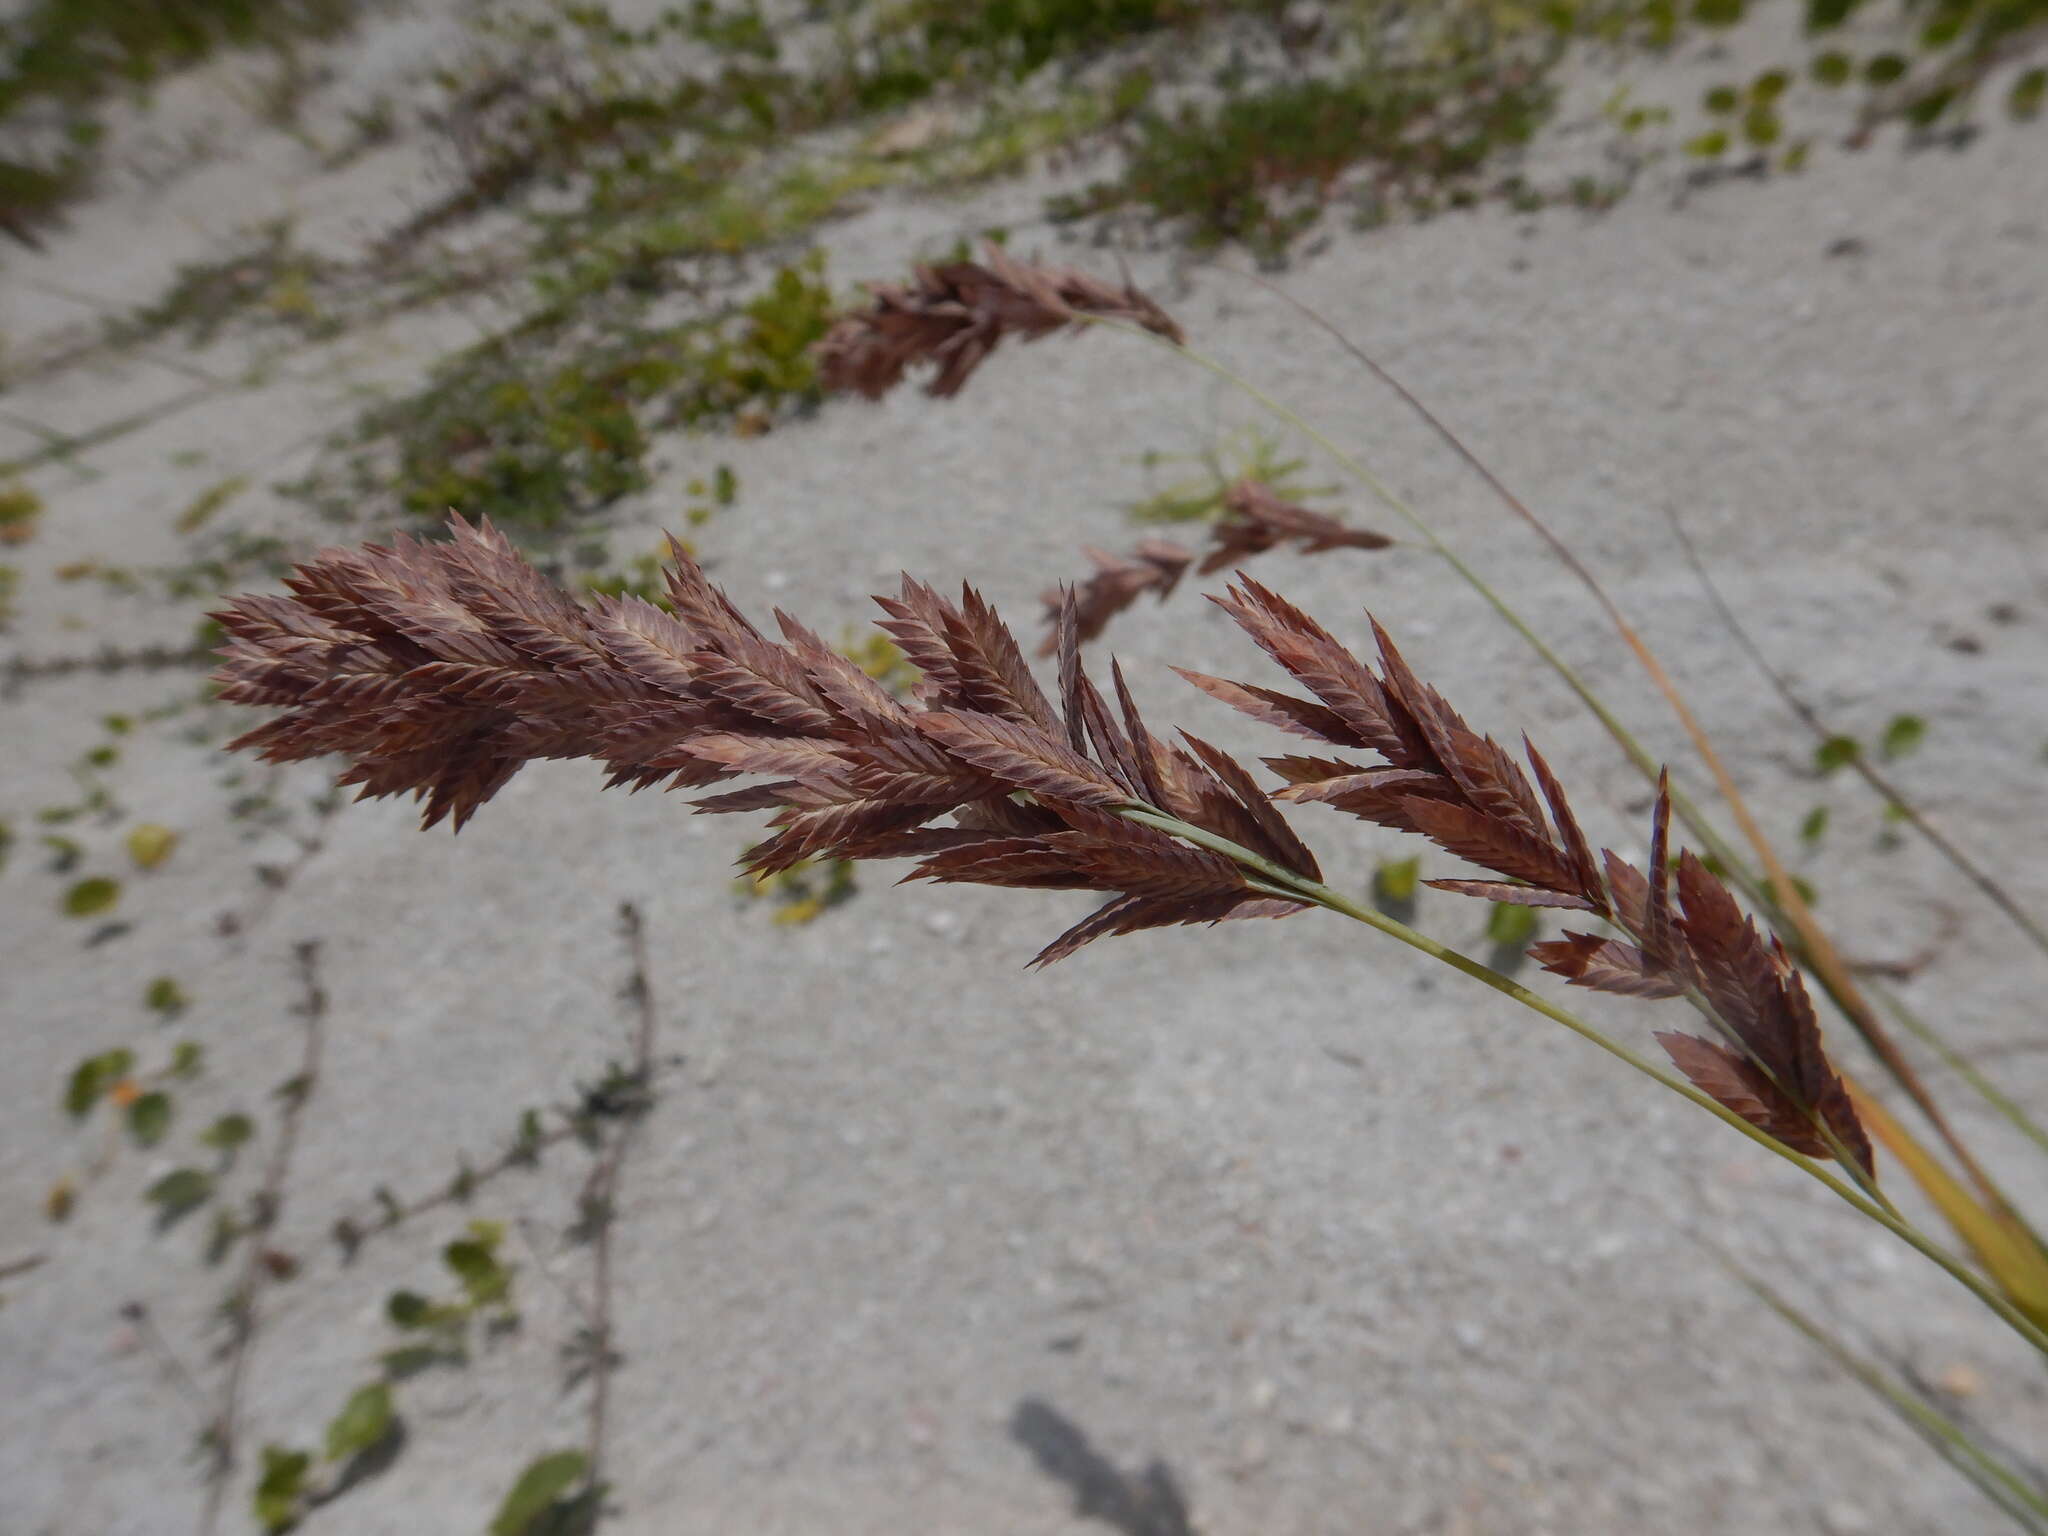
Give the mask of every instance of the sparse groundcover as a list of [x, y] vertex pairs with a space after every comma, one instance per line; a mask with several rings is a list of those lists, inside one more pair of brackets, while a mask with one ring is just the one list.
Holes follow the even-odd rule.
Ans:
[[649, 456], [659, 431], [738, 423], [744, 430], [761, 431], [780, 415], [812, 405], [820, 397], [810, 348], [824, 333], [833, 312], [821, 252], [782, 266], [756, 294], [721, 315], [666, 324], [650, 322], [643, 311], [603, 315], [601, 322], [518, 328], [446, 360], [419, 392], [372, 408], [312, 475], [285, 488], [288, 494], [332, 518], [409, 522], [438, 519], [449, 506], [468, 506], [526, 537], [562, 532], [649, 483]]
[[332, 37], [348, 27], [367, 6], [368, 0], [36, 0], [0, 23], [0, 224], [24, 238], [89, 185], [103, 131], [98, 109], [106, 97], [124, 91], [145, 91], [152, 83], [229, 47], [267, 47], [285, 53], [299, 43]]

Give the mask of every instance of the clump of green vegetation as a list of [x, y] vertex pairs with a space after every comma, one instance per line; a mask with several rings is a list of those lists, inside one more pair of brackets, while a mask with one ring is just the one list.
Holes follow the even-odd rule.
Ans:
[[650, 483], [652, 433], [664, 428], [730, 425], [745, 433], [766, 430], [778, 415], [809, 408], [821, 397], [809, 347], [824, 334], [834, 313], [821, 250], [781, 268], [761, 291], [725, 314], [660, 326], [631, 315], [612, 325], [515, 328], [443, 363], [419, 392], [375, 407], [358, 423], [342, 463], [282, 489], [328, 514], [437, 522], [451, 505], [529, 536], [562, 532]]
[[[1903, 123], [1915, 142], [1968, 140], [1982, 95], [1994, 76], [2005, 79], [2003, 107], [2015, 121], [2033, 121], [2048, 101], [2048, 67], [2018, 68], [2048, 47], [2048, 0], [1899, 0], [1888, 21], [1868, 14], [1878, 9], [1867, 0], [1804, 0], [1804, 31], [1809, 44], [1805, 57], [1762, 70], [1750, 80], [1717, 84], [1705, 92], [1700, 105], [1710, 124], [1684, 142], [1686, 154], [1713, 163], [1746, 151], [1750, 164], [1796, 171], [1804, 165], [1813, 143], [1809, 137], [1788, 137], [1788, 120], [1802, 93], [1815, 91], [1856, 97], [1855, 125], [1845, 144], [1861, 148], [1883, 124]], [[1722, 0], [1715, 10], [1718, 23], [1731, 24], [1744, 16], [1747, 0]], [[1844, 31], [1852, 21], [1862, 22], [1859, 37]]]
[[287, 54], [295, 42], [335, 36], [354, 21], [359, 0], [65, 0], [36, 0], [0, 24], [0, 220], [23, 235], [89, 186], [103, 129], [98, 110], [108, 95], [146, 89], [159, 79], [204, 61], [223, 48], [271, 47]]
[[1224, 516], [1226, 494], [1242, 480], [1254, 480], [1282, 500], [1300, 504], [1333, 494], [1336, 487], [1306, 485], [1300, 478], [1307, 465], [1304, 459], [1288, 455], [1283, 441], [1275, 434], [1255, 426], [1230, 434], [1197, 454], [1168, 454], [1149, 449], [1139, 460], [1148, 470], [1171, 464], [1191, 464], [1197, 471], [1125, 507], [1126, 515], [1141, 525], [1212, 522]]
[[832, 907], [844, 904], [859, 893], [853, 861], [845, 859], [804, 860], [784, 870], [766, 874], [747, 874], [734, 882], [735, 894], [747, 902], [766, 901], [771, 905], [773, 922], [780, 926], [802, 926], [811, 923]]
[[253, 233], [242, 247], [219, 259], [182, 264], [162, 296], [107, 323], [106, 341], [119, 347], [175, 336], [198, 348], [209, 345], [238, 320], [255, 315], [313, 340], [334, 334], [340, 321], [322, 311], [314, 296], [318, 285], [333, 275], [330, 264], [298, 248], [291, 218], [270, 219]]
[[33, 537], [44, 508], [43, 500], [30, 488], [17, 482], [0, 483], [0, 545], [24, 543]]
[[1459, 68], [1369, 69], [1338, 79], [1288, 78], [1266, 88], [1231, 93], [1209, 104], [1185, 103], [1172, 113], [1151, 108], [1135, 115], [1122, 173], [1077, 195], [1054, 199], [1053, 216], [1069, 220], [1131, 207], [1176, 224], [1194, 249], [1239, 242], [1267, 265], [1278, 263], [1292, 242], [1319, 221], [1327, 204], [1348, 185], [1359, 223], [1376, 223], [1398, 212], [1424, 213], [1477, 200], [1483, 189], [1478, 178], [1497, 152], [1525, 144], [1550, 108], [1551, 95], [1538, 70], [1506, 68], [1489, 58]]

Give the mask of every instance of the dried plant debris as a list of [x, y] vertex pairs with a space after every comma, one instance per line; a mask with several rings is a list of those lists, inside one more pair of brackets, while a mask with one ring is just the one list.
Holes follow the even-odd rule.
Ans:
[[1030, 341], [1099, 317], [1138, 326], [1179, 345], [1185, 340], [1182, 330], [1159, 304], [1127, 282], [1119, 288], [1073, 270], [1020, 261], [990, 242], [983, 262], [963, 261], [916, 267], [910, 283], [873, 285], [869, 304], [839, 319], [816, 349], [821, 378], [827, 390], [855, 392], [874, 400], [898, 386], [913, 367], [930, 363], [934, 369], [924, 392], [943, 399], [957, 394], [981, 363], [1011, 334]]
[[[528, 760], [595, 756], [621, 785], [703, 788], [745, 775], [766, 781], [697, 800], [700, 812], [770, 811], [774, 835], [749, 850], [749, 868], [770, 874], [809, 859], [913, 858], [912, 879], [1101, 892], [1111, 900], [1047, 945], [1035, 963], [1059, 959], [1097, 938], [1162, 926], [1294, 913], [1322, 899], [1318, 863], [1272, 802], [1319, 803], [1428, 840], [1487, 873], [1428, 884], [1492, 902], [1586, 912], [1623, 936], [1570, 931], [1530, 953], [1574, 985], [1651, 999], [1684, 996], [1710, 1020], [1716, 1038], [1662, 1037], [1698, 1089], [1798, 1151], [1870, 1169], [1870, 1144], [1824, 1051], [1812, 1005], [1795, 968], [1690, 852], [1671, 860], [1668, 793], [1657, 798], [1647, 872], [1590, 845], [1547, 762], [1527, 745], [1528, 772], [1419, 678], [1377, 624], [1378, 670], [1275, 592], [1244, 578], [1217, 602], [1309, 697], [1183, 671], [1198, 689], [1321, 750], [1265, 760], [1286, 783], [1269, 799], [1239, 762], [1192, 735], [1170, 745], [1147, 730], [1115, 665], [1109, 701], [1080, 664], [1081, 599], [1062, 604], [1057, 699], [1039, 687], [1011, 631], [971, 587], [955, 602], [907, 576], [879, 624], [921, 676], [904, 700], [788, 614], [776, 613], [779, 640], [752, 625], [677, 544], [666, 579], [671, 612], [636, 597], [599, 597], [586, 607], [540, 575], [497, 530], [452, 519], [452, 540], [328, 551], [287, 578], [290, 596], [243, 596], [216, 617], [232, 638], [217, 676], [224, 700], [284, 710], [233, 744], [279, 762], [338, 752], [363, 796], [411, 794], [425, 802], [424, 822], [462, 824]], [[1378, 763], [1327, 754], [1375, 752]]]

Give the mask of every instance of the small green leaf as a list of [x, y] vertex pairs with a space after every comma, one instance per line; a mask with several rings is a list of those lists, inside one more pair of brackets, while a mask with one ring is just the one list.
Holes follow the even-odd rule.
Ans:
[[1717, 129], [1699, 135], [1687, 141], [1683, 146], [1685, 153], [1695, 158], [1709, 159], [1718, 157], [1725, 153], [1729, 146], [1729, 136], [1725, 131]]
[[133, 1064], [133, 1052], [125, 1048], [118, 1048], [83, 1060], [74, 1069], [68, 1081], [64, 1101], [65, 1111], [74, 1118], [81, 1118], [88, 1113], [108, 1089], [127, 1075]]
[[1905, 111], [1906, 120], [1918, 128], [1929, 128], [1941, 117], [1958, 98], [1958, 92], [1953, 86], [1930, 91], [1915, 97]]
[[144, 998], [145, 1006], [168, 1017], [181, 1013], [190, 1001], [176, 980], [169, 976], [159, 976], [151, 981], [145, 989]]
[[1953, 44], [1960, 35], [1963, 27], [1963, 19], [1955, 14], [1936, 18], [1923, 28], [1920, 39], [1922, 48], [1929, 52], [1939, 51]]
[[719, 506], [730, 506], [735, 499], [738, 487], [737, 477], [728, 465], [720, 463], [714, 471], [712, 496]]
[[394, 1326], [409, 1330], [427, 1325], [432, 1319], [434, 1308], [426, 1298], [408, 1289], [390, 1293], [386, 1305], [387, 1316]]
[[1861, 754], [1861, 746], [1854, 738], [1838, 735], [1826, 739], [1815, 749], [1815, 768], [1821, 775], [1828, 775], [1857, 760]]
[[1400, 860], [1383, 860], [1375, 869], [1373, 877], [1373, 891], [1376, 899], [1383, 903], [1403, 905], [1416, 901], [1419, 889], [1420, 856]]
[[307, 1452], [290, 1450], [274, 1445], [266, 1445], [262, 1450], [263, 1471], [253, 1497], [253, 1511], [266, 1532], [273, 1536], [290, 1528], [297, 1521], [306, 1475], [313, 1460]]
[[1838, 88], [1847, 83], [1853, 71], [1853, 65], [1848, 55], [1838, 50], [1831, 50], [1814, 57], [1809, 69], [1812, 79], [1821, 86], [1832, 89]]
[[1717, 115], [1730, 115], [1736, 111], [1740, 102], [1740, 95], [1734, 87], [1723, 85], [1708, 89], [1703, 95], [1703, 106], [1707, 112]]
[[1776, 143], [1781, 135], [1781, 123], [1776, 113], [1766, 106], [1759, 105], [1751, 108], [1744, 116], [1742, 124], [1743, 135], [1748, 142], [1759, 148], [1766, 148]]
[[473, 1304], [483, 1306], [503, 1299], [509, 1289], [511, 1274], [501, 1266], [488, 1246], [475, 1240], [456, 1240], [444, 1249], [444, 1262], [456, 1273]]
[[1805, 27], [1810, 32], [1821, 32], [1841, 26], [1860, 5], [1861, 0], [1807, 0]]
[[1759, 75], [1752, 84], [1749, 93], [1752, 101], [1764, 104], [1775, 102], [1783, 93], [1790, 83], [1789, 73], [1782, 69], [1772, 69]]
[[213, 1194], [214, 1182], [210, 1175], [198, 1169], [180, 1168], [164, 1175], [148, 1187], [144, 1197], [159, 1208], [159, 1220], [166, 1224], [173, 1222], [205, 1202]]
[[127, 735], [133, 728], [133, 722], [130, 716], [116, 713], [104, 716], [102, 720], [103, 727], [110, 735]]
[[1897, 760], [1915, 751], [1923, 742], [1928, 728], [1923, 718], [1909, 714], [1896, 715], [1887, 725], [1879, 743], [1880, 754], [1887, 760]]
[[1486, 931], [1488, 940], [1497, 947], [1519, 951], [1532, 942], [1541, 925], [1537, 909], [1513, 903], [1494, 903], [1490, 911]]
[[1795, 875], [1791, 877], [1791, 885], [1808, 907], [1819, 905], [1818, 889], [1809, 881], [1803, 877]]
[[1810, 845], [1818, 844], [1824, 838], [1830, 815], [1829, 808], [1825, 806], [1815, 806], [1800, 823], [1799, 834], [1802, 841]]
[[178, 533], [196, 532], [219, 510], [248, 487], [249, 482], [245, 477], [237, 476], [222, 481], [202, 492], [179, 513], [172, 525]]
[[173, 1117], [173, 1104], [169, 1095], [161, 1091], [152, 1091], [139, 1096], [128, 1106], [127, 1121], [129, 1132], [138, 1144], [144, 1147], [155, 1146], [168, 1130]]
[[1741, 20], [1746, 8], [1746, 0], [1695, 0], [1694, 17], [1703, 26], [1721, 28], [1732, 26]]
[[196, 1041], [185, 1040], [176, 1043], [168, 1069], [170, 1075], [182, 1079], [187, 1079], [196, 1076], [201, 1069], [204, 1057], [203, 1047]]
[[1896, 53], [1888, 53], [1875, 56], [1866, 62], [1863, 73], [1868, 85], [1880, 87], [1894, 83], [1908, 72], [1908, 60]]
[[2026, 121], [2039, 116], [2048, 97], [2048, 68], [2037, 67], [2024, 72], [2013, 83], [2007, 101], [2008, 112], [2016, 119]]
[[174, 831], [158, 824], [144, 823], [130, 829], [126, 839], [126, 846], [134, 863], [145, 872], [155, 870], [167, 860], [177, 844], [178, 836]]
[[438, 1365], [463, 1363], [465, 1357], [460, 1349], [437, 1344], [421, 1344], [405, 1346], [384, 1352], [379, 1358], [384, 1371], [394, 1380], [406, 1380]]
[[341, 1461], [360, 1454], [379, 1444], [392, 1429], [393, 1417], [390, 1387], [380, 1381], [358, 1389], [326, 1429], [326, 1456], [329, 1461]]
[[583, 1452], [569, 1449], [538, 1458], [524, 1470], [506, 1497], [489, 1529], [491, 1536], [528, 1536], [541, 1516], [545, 1513], [584, 1476], [587, 1460]]
[[201, 1133], [199, 1139], [204, 1146], [226, 1153], [231, 1153], [249, 1141], [254, 1135], [254, 1122], [245, 1114], [237, 1112], [221, 1116]]
[[62, 910], [66, 915], [76, 918], [85, 918], [99, 915], [113, 908], [119, 900], [120, 884], [108, 877], [90, 877], [74, 883], [67, 891], [62, 902]]
[[118, 748], [110, 744], [101, 744], [90, 749], [83, 754], [83, 761], [91, 767], [100, 768], [110, 767], [119, 760], [120, 753]]

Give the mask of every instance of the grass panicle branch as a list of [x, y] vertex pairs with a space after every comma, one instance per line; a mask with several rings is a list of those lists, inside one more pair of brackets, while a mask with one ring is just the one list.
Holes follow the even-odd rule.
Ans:
[[1868, 1141], [1826, 1052], [1798, 973], [1696, 857], [1667, 860], [1669, 797], [1659, 796], [1648, 873], [1592, 848], [1549, 765], [1531, 746], [1527, 774], [1501, 746], [1475, 733], [1377, 627], [1377, 672], [1280, 595], [1246, 578], [1218, 603], [1309, 697], [1184, 672], [1193, 685], [1263, 722], [1337, 752], [1374, 751], [1378, 764], [1318, 754], [1267, 758], [1285, 784], [1270, 799], [1237, 760], [1190, 734], [1173, 746], [1150, 733], [1113, 666], [1114, 709], [1080, 664], [1081, 602], [1071, 594], [1061, 608], [1058, 704], [1037, 685], [1010, 630], [971, 588], [955, 603], [907, 576], [879, 624], [922, 674], [910, 701], [898, 701], [796, 620], [779, 613], [780, 641], [754, 628], [678, 547], [667, 580], [673, 615], [635, 598], [603, 598], [587, 609], [547, 584], [494, 530], [454, 520], [452, 541], [330, 553], [288, 579], [294, 598], [244, 598], [217, 616], [233, 639], [219, 677], [227, 700], [288, 707], [236, 744], [277, 760], [338, 751], [354, 760], [343, 779], [370, 796], [410, 792], [426, 800], [425, 821], [464, 820], [528, 759], [596, 755], [620, 782], [697, 788], [744, 775], [767, 781], [697, 801], [703, 811], [772, 810], [775, 835], [749, 854], [756, 871], [782, 870], [805, 858], [915, 858], [912, 879], [1103, 892], [1113, 898], [1039, 953], [1044, 964], [1103, 936], [1170, 924], [1290, 914], [1304, 903], [1248, 878], [1238, 863], [1119, 814], [1144, 809], [1229, 840], [1303, 880], [1320, 881], [1316, 860], [1271, 802], [1319, 803], [1428, 840], [1487, 874], [1431, 883], [1482, 900], [1583, 911], [1626, 937], [1575, 931], [1532, 952], [1572, 984], [1648, 998], [1686, 996], [1701, 1004], [1720, 1037], [1665, 1036], [1674, 1061], [1701, 1090], [1804, 1156], [1838, 1156], [1862, 1178], [1873, 1168]]
[[[1192, 564], [1200, 575], [1209, 575], [1285, 544], [1295, 544], [1302, 554], [1317, 554], [1340, 549], [1381, 550], [1395, 542], [1381, 532], [1348, 526], [1336, 518], [1291, 501], [1253, 474], [1234, 479], [1219, 495], [1221, 514], [1210, 526], [1210, 547], [1197, 564], [1195, 554], [1176, 541], [1154, 536], [1140, 541], [1128, 556], [1115, 556], [1088, 545], [1083, 550], [1097, 569], [1077, 590], [1079, 638], [1084, 642], [1098, 638], [1112, 619], [1149, 593], [1164, 602]], [[1059, 644], [1059, 624], [1066, 588], [1055, 588], [1044, 594], [1046, 633], [1037, 652], [1041, 657], [1056, 654]]]
[[983, 259], [916, 267], [910, 283], [873, 285], [869, 304], [838, 320], [816, 349], [821, 379], [827, 389], [877, 398], [899, 385], [913, 367], [929, 364], [935, 369], [924, 387], [929, 395], [944, 398], [956, 394], [980, 365], [1010, 335], [1030, 341], [1077, 325], [1087, 318], [1113, 319], [1133, 325], [1176, 344], [1184, 340], [1182, 329], [1155, 301], [1128, 283], [1116, 287], [1080, 272], [1019, 261], [991, 242]]

